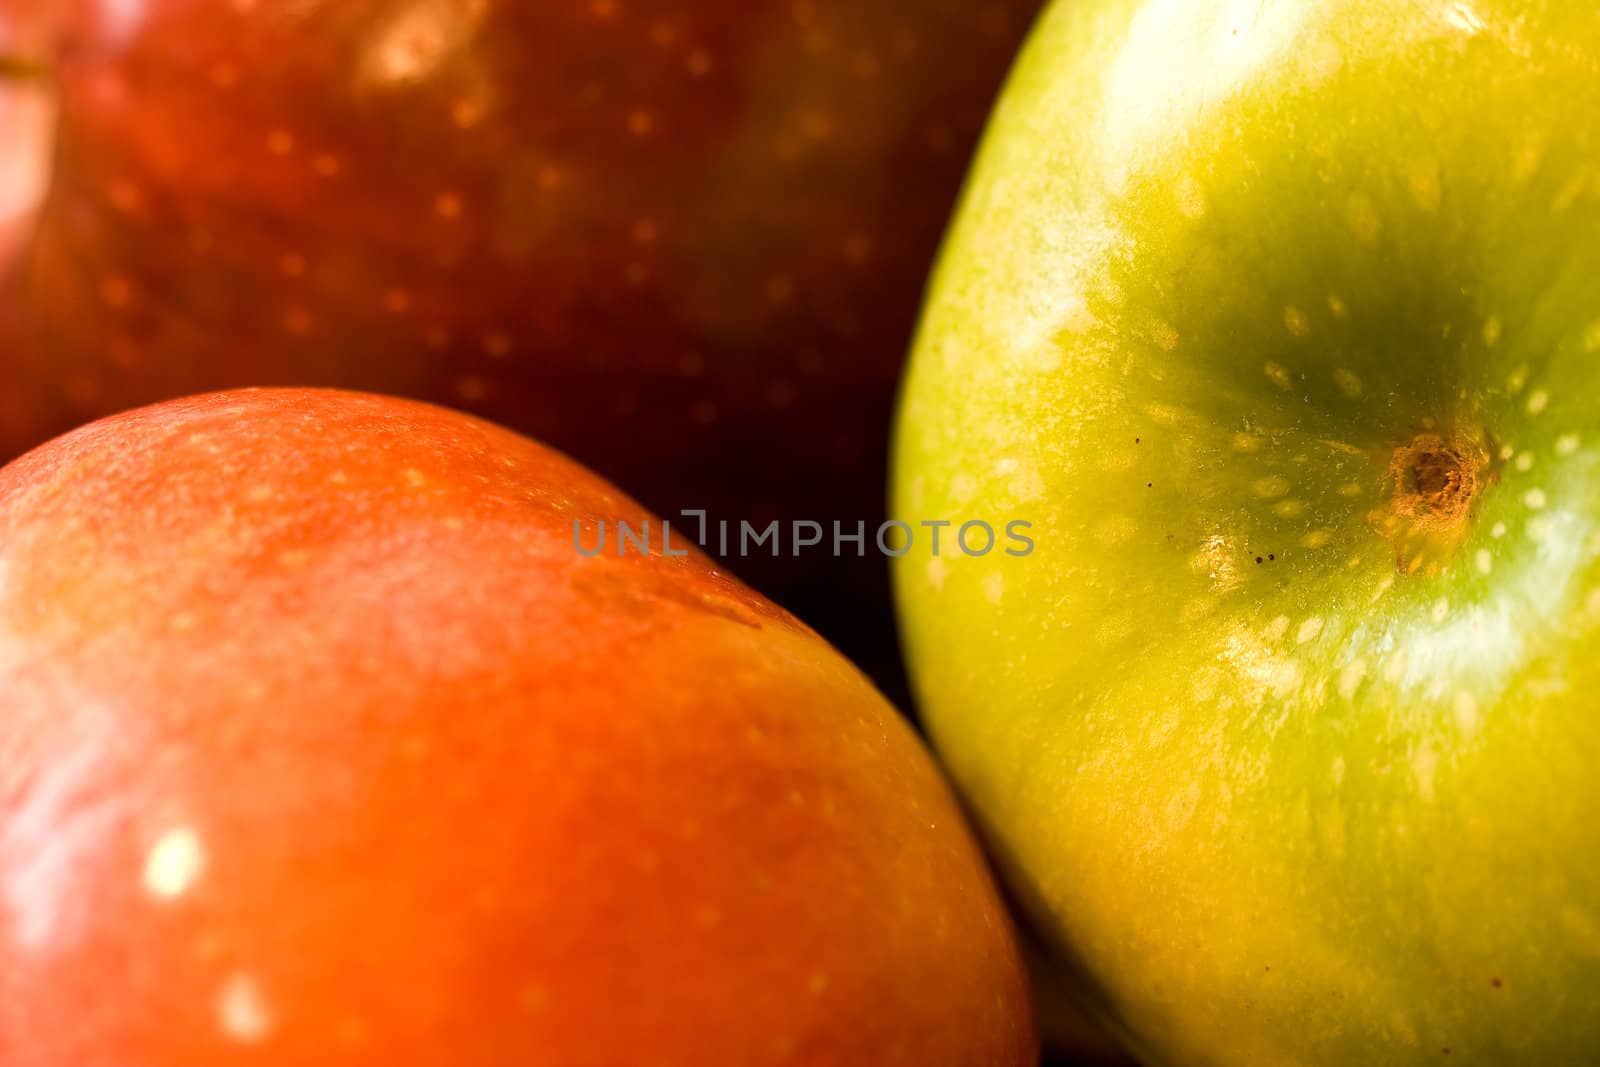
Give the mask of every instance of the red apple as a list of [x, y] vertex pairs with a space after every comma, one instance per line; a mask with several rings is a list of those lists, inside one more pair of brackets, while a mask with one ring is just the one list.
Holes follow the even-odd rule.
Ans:
[[[891, 400], [928, 267], [988, 105], [1038, 0], [574, 0], [565, 4], [504, 0], [0, 0], [0, 11], [55, 11], [63, 37], [54, 65], [63, 98], [51, 204], [29, 258], [27, 351], [0, 358], [0, 389], [21, 410], [0, 425], [0, 457], [110, 410], [204, 390], [257, 385], [338, 385], [411, 395], [469, 409], [559, 446], [668, 514], [701, 507], [732, 520], [878, 518]], [[735, 566], [821, 622], [854, 622], [863, 647], [893, 654], [882, 562], [808, 554], [799, 560], [746, 559]]]
[[650, 555], [575, 552], [573, 524], [645, 519], [641, 507], [560, 455], [482, 421], [413, 402], [337, 392], [272, 390], [211, 395], [118, 416], [64, 437], [0, 471], [0, 1058], [7, 1067], [391, 1067], [658, 1064], [1024, 1065], [1033, 1051], [1023, 974], [997, 893], [950, 795], [911, 732], [857, 671], [798, 621], [692, 554], [664, 557], [654, 521]]

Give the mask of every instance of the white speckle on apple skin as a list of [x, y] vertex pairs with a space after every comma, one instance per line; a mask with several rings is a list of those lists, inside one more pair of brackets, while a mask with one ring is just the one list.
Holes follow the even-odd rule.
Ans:
[[1434, 782], [1439, 760], [1438, 754], [1429, 745], [1423, 745], [1416, 753], [1412, 761], [1412, 768], [1418, 795], [1424, 800], [1430, 802], [1434, 801]]
[[1124, 543], [1138, 531], [1138, 523], [1129, 516], [1121, 514], [1107, 515], [1096, 523], [1094, 530], [1095, 541], [1107, 546], [1113, 546]]
[[1353, 400], [1361, 397], [1364, 387], [1363, 383], [1359, 376], [1347, 368], [1338, 368], [1333, 373], [1334, 382], [1337, 388], [1348, 398]]
[[1204, 190], [1192, 176], [1186, 176], [1178, 183], [1177, 196], [1180, 211], [1187, 219], [1198, 220], [1206, 214], [1207, 206]]
[[1155, 324], [1151, 329], [1152, 338], [1163, 351], [1171, 353], [1177, 349], [1181, 341], [1181, 337], [1177, 330], [1168, 323], [1163, 321]]
[[950, 497], [953, 503], [959, 505], [967, 503], [974, 497], [978, 489], [977, 479], [967, 472], [958, 472], [953, 476], [950, 488]]
[[248, 1045], [259, 1044], [270, 1036], [275, 1026], [271, 1011], [256, 981], [245, 973], [236, 973], [225, 982], [219, 991], [216, 1006], [218, 1026], [224, 1035], [237, 1043]]
[[1414, 202], [1421, 211], [1431, 214], [1437, 211], [1440, 205], [1442, 194], [1438, 160], [1433, 158], [1426, 158], [1414, 162], [1409, 175], [1409, 184]]
[[[1366, 676], [1368, 668], [1366, 660], [1358, 657], [1344, 666], [1338, 677], [1337, 688], [1341, 697], [1346, 700], [1352, 700]], [[1336, 779], [1342, 779], [1344, 767], [1343, 757], [1339, 757], [1336, 763]]]
[[142, 883], [148, 895], [160, 900], [174, 900], [188, 891], [200, 877], [205, 864], [205, 854], [198, 834], [190, 826], [178, 826], [162, 834], [148, 852], [142, 874]]
[[1383, 230], [1381, 217], [1371, 199], [1359, 191], [1351, 194], [1346, 204], [1345, 218], [1350, 230], [1360, 242], [1370, 245], [1376, 243]]
[[1277, 475], [1273, 475], [1259, 479], [1252, 484], [1252, 490], [1258, 497], [1268, 500], [1274, 500], [1287, 494], [1292, 489], [1287, 479]]

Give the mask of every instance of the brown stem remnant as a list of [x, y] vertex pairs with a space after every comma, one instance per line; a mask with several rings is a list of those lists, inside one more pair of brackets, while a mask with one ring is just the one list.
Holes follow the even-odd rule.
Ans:
[[1377, 534], [1395, 545], [1398, 570], [1404, 574], [1435, 573], [1448, 563], [1467, 536], [1474, 508], [1484, 489], [1497, 478], [1490, 464], [1490, 453], [1482, 438], [1459, 432], [1448, 437], [1430, 432], [1419, 434], [1408, 443], [1395, 448], [1385, 475], [1391, 490], [1387, 506], [1370, 512], [1367, 520]]

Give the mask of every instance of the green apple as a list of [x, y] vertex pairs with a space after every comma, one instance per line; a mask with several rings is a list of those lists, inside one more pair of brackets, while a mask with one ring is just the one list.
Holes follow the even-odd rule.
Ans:
[[[1600, 98], [1600, 17], [1590, 5], [1542, 0], [1087, 0], [1057, 3], [1038, 28], [999, 107], [936, 276], [902, 403], [893, 502], [919, 537], [897, 564], [898, 592], [916, 684], [930, 730], [1056, 958], [1151, 1065], [1592, 1064], [1600, 1060]], [[1033, 553], [968, 555], [946, 540], [937, 559], [921, 522], [1032, 522]]]

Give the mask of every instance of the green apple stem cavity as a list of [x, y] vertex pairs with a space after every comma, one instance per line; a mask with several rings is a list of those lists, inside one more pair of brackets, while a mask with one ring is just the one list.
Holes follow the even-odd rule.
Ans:
[[1450, 563], [1469, 532], [1474, 509], [1480, 493], [1497, 477], [1484, 439], [1469, 433], [1458, 433], [1448, 438], [1428, 431], [1396, 449], [1385, 476], [1392, 487], [1385, 505], [1374, 511], [1369, 519], [1374, 530], [1396, 546], [1398, 571], [1405, 574], [1439, 570]]

